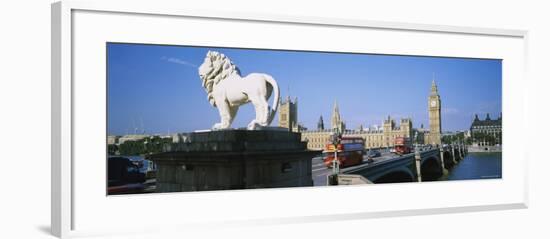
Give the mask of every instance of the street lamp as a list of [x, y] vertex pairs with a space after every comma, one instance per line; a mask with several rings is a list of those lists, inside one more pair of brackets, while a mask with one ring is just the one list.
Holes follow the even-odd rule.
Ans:
[[337, 155], [338, 149], [338, 145], [340, 144], [341, 140], [341, 133], [338, 128], [336, 128], [333, 136], [332, 143], [334, 146], [334, 158], [332, 162], [333, 174], [337, 174], [339, 173], [339, 169], [338, 154]]
[[414, 137], [414, 148], [415, 152], [418, 151], [418, 132], [415, 132]]

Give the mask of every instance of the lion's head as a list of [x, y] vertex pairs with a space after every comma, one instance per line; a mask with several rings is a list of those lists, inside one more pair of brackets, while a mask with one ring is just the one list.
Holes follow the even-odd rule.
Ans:
[[202, 85], [208, 95], [208, 99], [211, 105], [216, 106], [212, 94], [213, 86], [218, 84], [221, 81], [225, 79], [229, 76], [235, 73], [239, 75], [241, 74], [237, 66], [225, 55], [215, 51], [208, 51], [205, 58], [203, 62], [198, 69], [199, 75], [202, 81]]

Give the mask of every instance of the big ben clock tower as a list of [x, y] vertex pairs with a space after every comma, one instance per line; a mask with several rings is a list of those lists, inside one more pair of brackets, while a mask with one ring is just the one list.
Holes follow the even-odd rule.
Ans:
[[437, 87], [434, 79], [432, 82], [430, 95], [428, 98], [429, 117], [429, 121], [430, 131], [428, 139], [427, 144], [434, 144], [441, 145], [441, 102]]

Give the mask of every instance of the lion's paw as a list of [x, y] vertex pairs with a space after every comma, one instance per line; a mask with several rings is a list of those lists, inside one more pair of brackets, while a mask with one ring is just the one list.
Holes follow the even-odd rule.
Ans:
[[222, 124], [221, 123], [217, 123], [212, 126], [212, 130], [217, 130], [222, 129]]
[[249, 123], [247, 129], [250, 130], [255, 130], [259, 128], [259, 124], [257, 123], [255, 122], [257, 121], [253, 121]]

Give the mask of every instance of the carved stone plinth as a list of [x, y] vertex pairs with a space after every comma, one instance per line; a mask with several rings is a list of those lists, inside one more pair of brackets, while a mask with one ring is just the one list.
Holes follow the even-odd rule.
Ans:
[[313, 186], [311, 159], [320, 151], [309, 151], [306, 147], [306, 142], [301, 142], [300, 133], [276, 130], [224, 130], [220, 131], [195, 132], [190, 134], [185, 142], [174, 143], [165, 147], [166, 152], [148, 156], [157, 164], [157, 192], [170, 192], [216, 190], [284, 187]]

